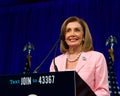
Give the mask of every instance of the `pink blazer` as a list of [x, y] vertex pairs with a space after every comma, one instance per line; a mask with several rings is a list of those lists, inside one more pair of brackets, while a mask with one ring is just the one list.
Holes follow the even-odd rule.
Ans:
[[[82, 53], [78, 61], [78, 63], [75, 70], [78, 74], [90, 87], [95, 93], [98, 96], [110, 96], [109, 90], [108, 77], [107, 66], [105, 58], [103, 54], [99, 52], [95, 51], [91, 51], [87, 52], [82, 52]], [[55, 58], [55, 61], [59, 71], [66, 71], [66, 62], [67, 54], [63, 54], [58, 56]], [[50, 68], [50, 72], [54, 72], [54, 68], [53, 63], [52, 61]]]

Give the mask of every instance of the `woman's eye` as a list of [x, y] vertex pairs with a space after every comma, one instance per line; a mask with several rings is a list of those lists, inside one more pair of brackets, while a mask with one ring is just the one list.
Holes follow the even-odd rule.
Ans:
[[75, 31], [76, 32], [80, 32], [80, 29], [76, 28]]
[[66, 32], [70, 32], [71, 29], [67, 29]]

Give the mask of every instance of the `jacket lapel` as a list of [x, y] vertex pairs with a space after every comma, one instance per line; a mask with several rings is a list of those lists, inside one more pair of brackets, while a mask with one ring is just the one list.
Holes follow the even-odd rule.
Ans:
[[92, 55], [90, 53], [92, 52], [82, 52], [82, 53], [78, 62], [77, 67], [76, 65], [76, 70], [77, 72], [81, 70], [88, 62], [89, 61], [89, 57]]

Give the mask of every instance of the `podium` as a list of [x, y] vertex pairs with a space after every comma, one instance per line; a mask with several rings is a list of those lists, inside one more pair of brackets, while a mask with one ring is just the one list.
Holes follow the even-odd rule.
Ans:
[[92, 90], [90, 88], [79, 76], [75, 71], [64, 71], [62, 72], [53, 72], [47, 73], [33, 74], [23, 75], [25, 74], [12, 75], [4, 76], [0, 76], [0, 96], [32, 96], [29, 94], [35, 94], [37, 96], [96, 96]]

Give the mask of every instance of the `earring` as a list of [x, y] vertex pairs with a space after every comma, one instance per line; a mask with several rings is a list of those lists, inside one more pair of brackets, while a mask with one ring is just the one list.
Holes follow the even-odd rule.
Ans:
[[82, 40], [84, 43], [84, 38]]

